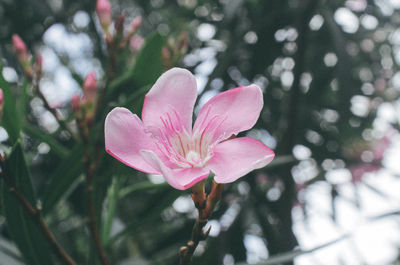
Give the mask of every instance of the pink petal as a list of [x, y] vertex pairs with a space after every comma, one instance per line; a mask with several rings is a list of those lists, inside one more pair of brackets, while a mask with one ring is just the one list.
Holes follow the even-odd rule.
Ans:
[[244, 87], [239, 87], [220, 93], [207, 102], [201, 109], [194, 126], [194, 131], [199, 130], [201, 131], [207, 127], [211, 119], [222, 121], [220, 122], [218, 127], [212, 128], [215, 140], [227, 139], [234, 134], [235, 135], [242, 131], [252, 128], [258, 119], [263, 105], [263, 97], [261, 89], [256, 84]]
[[123, 163], [138, 170], [148, 173], [155, 174], [160, 174], [160, 172], [147, 163], [142, 157], [140, 153], [141, 150], [145, 149], [156, 150], [156, 145], [154, 141], [146, 132], [141, 120], [135, 115], [131, 113], [128, 109], [117, 107], [112, 110], [107, 116], [105, 122], [105, 148], [108, 153]]
[[193, 108], [198, 94], [196, 82], [195, 78], [188, 70], [179, 68], [174, 68], [164, 73], [156, 82], [145, 97], [142, 113], [142, 117], [143, 123], [147, 126], [153, 126], [157, 128], [162, 128], [163, 124], [161, 118], [165, 118], [166, 113], [175, 114], [171, 111], [175, 111], [180, 117], [182, 124], [188, 132], [191, 131], [192, 118]]
[[156, 154], [152, 151], [147, 150], [143, 150], [141, 153], [144, 159], [155, 168], [161, 172], [167, 182], [173, 187], [180, 190], [184, 190], [189, 188], [198, 182], [208, 177], [209, 173], [209, 170], [204, 168], [176, 168], [172, 169], [166, 166]]
[[230, 183], [245, 175], [253, 170], [264, 167], [265, 166], [272, 161], [275, 155], [273, 151], [259, 141], [249, 137], [240, 137], [234, 139], [228, 140], [218, 144], [213, 149], [214, 153], [207, 165], [215, 175], [214, 180], [219, 183]]

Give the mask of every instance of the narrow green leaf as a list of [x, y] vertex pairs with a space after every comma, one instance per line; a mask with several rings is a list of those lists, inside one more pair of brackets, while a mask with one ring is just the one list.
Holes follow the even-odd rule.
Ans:
[[293, 163], [294, 163], [298, 160], [291, 155], [282, 155], [274, 158], [270, 164], [266, 167], [267, 169], [270, 168], [277, 167]]
[[69, 152], [68, 149], [63, 146], [56, 140], [50, 135], [43, 132], [39, 129], [31, 125], [27, 124], [26, 123], [23, 127], [23, 131], [28, 135], [33, 138], [43, 142], [49, 145], [52, 151], [56, 154], [61, 158], [63, 159], [67, 158]]
[[105, 245], [106, 245], [109, 240], [111, 231], [111, 229], [115, 214], [118, 200], [118, 190], [119, 190], [122, 183], [121, 182], [121, 177], [118, 173], [113, 179], [112, 185], [109, 188], [107, 192], [106, 209], [105, 219], [104, 223], [102, 227], [102, 234], [101, 238], [104, 246]]
[[45, 214], [51, 211], [54, 206], [59, 202], [61, 198], [65, 197], [71, 190], [82, 172], [83, 168], [82, 160], [83, 154], [83, 147], [81, 144], [77, 144], [70, 152], [66, 158], [61, 162], [51, 174], [50, 181], [46, 187], [43, 193], [43, 213]]
[[[36, 223], [20, 204], [20, 203], [10, 191], [7, 184], [3, 183], [3, 197], [4, 209], [7, 225], [7, 229], [21, 252], [27, 264], [38, 265], [49, 265], [54, 264], [51, 258], [50, 249], [44, 237], [38, 227]], [[6, 162], [6, 171], [5, 173], [12, 177], [15, 184], [31, 205], [34, 206], [36, 201], [27, 166], [24, 159], [22, 148], [18, 141]]]
[[23, 260], [21, 256], [21, 254], [15, 245], [11, 242], [5, 239], [0, 238], [0, 261], [4, 261], [4, 264], [11, 265], [21, 265], [23, 264]]
[[[276, 265], [285, 264], [292, 261], [297, 257], [304, 254], [308, 254], [330, 246], [336, 243], [345, 239], [349, 238], [350, 234], [345, 234], [335, 239], [308, 250], [300, 250], [300, 249], [275, 255], [262, 262], [256, 264], [259, 265]], [[241, 263], [237, 265], [249, 265], [246, 263]]]
[[20, 122], [18, 118], [19, 116], [17, 111], [15, 99], [12, 94], [10, 86], [8, 82], [4, 78], [2, 74], [2, 66], [0, 61], [0, 87], [3, 91], [4, 97], [4, 106], [2, 115], [1, 120], [1, 124], [6, 130], [9, 136], [10, 142], [15, 143], [19, 137], [20, 129]]
[[121, 189], [118, 194], [120, 199], [121, 198], [122, 198], [133, 192], [146, 191], [154, 189], [161, 189], [169, 187], [169, 183], [165, 182], [159, 184], [155, 184], [149, 181], [145, 181], [145, 182], [138, 183]]

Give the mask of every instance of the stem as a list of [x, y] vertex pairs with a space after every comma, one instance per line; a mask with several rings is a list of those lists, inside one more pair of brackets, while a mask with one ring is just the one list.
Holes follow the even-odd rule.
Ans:
[[223, 184], [219, 184], [214, 181], [213, 180], [211, 192], [207, 197], [204, 188], [204, 182], [201, 182], [195, 185], [192, 189], [192, 197], [196, 207], [198, 210], [198, 216], [193, 227], [192, 232], [191, 240], [188, 241], [186, 245], [180, 248], [180, 265], [189, 265], [194, 252], [198, 245], [200, 241], [206, 239], [211, 229], [211, 226], [207, 231], [203, 231], [203, 229], [207, 223], [209, 217], [210, 217], [215, 206], [221, 197], [224, 185]]
[[48, 111], [52, 113], [52, 114], [55, 118], [61, 127], [69, 132], [75, 140], [79, 140], [79, 137], [70, 129], [65, 121], [61, 118], [56, 109], [52, 108], [49, 104], [43, 93], [41, 91], [39, 85], [39, 80], [36, 80], [35, 83], [35, 90], [37, 91], [39, 96], [42, 100], [44, 104], [44, 106]]
[[41, 213], [41, 209], [37, 207], [34, 208], [28, 201], [22, 193], [17, 187], [10, 175], [4, 174], [5, 164], [2, 156], [0, 163], [2, 168], [1, 175], [5, 181], [9, 188], [9, 190], [16, 198], [20, 203], [25, 212], [30, 215], [32, 219], [36, 222], [40, 229], [40, 230], [45, 237], [54, 253], [64, 264], [69, 265], [76, 265], [76, 264], [69, 255], [68, 255], [57, 241], [54, 235], [51, 231], [47, 224], [44, 220]]
[[102, 265], [108, 265], [110, 264], [108, 260], [102, 245], [99, 234], [98, 230], [98, 226], [96, 220], [94, 203], [93, 182], [93, 178], [95, 170], [95, 165], [92, 163], [90, 163], [88, 142], [85, 138], [85, 154], [84, 161], [86, 173], [85, 175], [86, 181], [86, 190], [88, 205], [88, 211], [89, 225], [92, 236], [94, 240], [95, 247]]

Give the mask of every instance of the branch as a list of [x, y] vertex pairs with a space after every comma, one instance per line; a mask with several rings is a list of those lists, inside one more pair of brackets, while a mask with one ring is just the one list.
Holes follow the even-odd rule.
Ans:
[[39, 84], [39, 80], [32, 81], [35, 83], [34, 86], [35, 90], [38, 92], [39, 96], [42, 100], [44, 104], [44, 106], [48, 111], [52, 113], [52, 114], [55, 118], [59, 124], [62, 128], [68, 131], [75, 140], [79, 140], [79, 137], [69, 128], [67, 124], [63, 118], [61, 118], [56, 109], [52, 108], [49, 103], [40, 89]]
[[84, 160], [85, 170], [86, 186], [86, 190], [88, 205], [88, 211], [89, 225], [92, 236], [94, 240], [95, 247], [102, 265], [108, 265], [110, 264], [106, 255], [99, 236], [98, 227], [96, 220], [95, 209], [94, 204], [93, 181], [94, 173], [96, 168], [95, 164], [90, 162], [89, 146], [88, 139], [84, 139], [85, 147], [85, 155]]
[[206, 231], [203, 230], [208, 221], [209, 216], [210, 217], [215, 206], [221, 197], [224, 185], [223, 184], [219, 184], [213, 181], [211, 192], [207, 197], [204, 187], [205, 181], [197, 184], [192, 188], [192, 198], [198, 211], [198, 216], [193, 227], [192, 232], [191, 240], [188, 241], [186, 245], [180, 248], [180, 265], [189, 265], [194, 252], [198, 245], [200, 241], [206, 239], [211, 229], [211, 227]]

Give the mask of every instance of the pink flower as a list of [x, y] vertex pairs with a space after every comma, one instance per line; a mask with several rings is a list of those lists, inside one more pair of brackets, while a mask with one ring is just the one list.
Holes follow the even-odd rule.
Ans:
[[96, 12], [99, 18], [100, 23], [102, 26], [106, 28], [111, 24], [112, 20], [112, 13], [111, 6], [109, 0], [98, 0], [96, 6]]
[[214, 180], [219, 183], [230, 183], [245, 175], [251, 171], [265, 166], [274, 159], [274, 152], [258, 140], [248, 137], [229, 139], [230, 137], [253, 127], [259, 116], [263, 106], [263, 97], [260, 88], [255, 85], [235, 88], [218, 94], [203, 106], [192, 129], [192, 114], [197, 95], [197, 88], [195, 78], [188, 70], [177, 68], [173, 68], [162, 75], [157, 81], [145, 97], [142, 114], [142, 120], [127, 109], [118, 107], [113, 109], [106, 118], [105, 125], [105, 146], [108, 153], [125, 164], [138, 170], [152, 174], [162, 174], [172, 187], [182, 190], [189, 188], [207, 177], [211, 170], [215, 175]]

